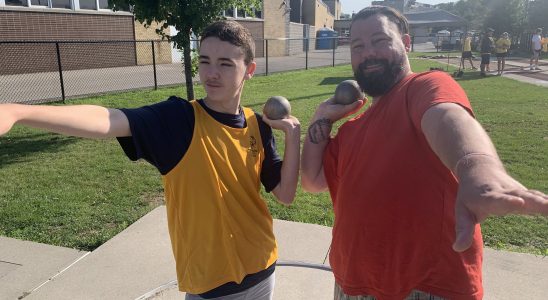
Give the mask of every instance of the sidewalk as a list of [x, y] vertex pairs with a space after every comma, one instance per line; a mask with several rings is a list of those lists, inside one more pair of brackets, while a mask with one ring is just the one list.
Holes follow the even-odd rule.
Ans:
[[[508, 57], [505, 64], [505, 70], [502, 76], [516, 80], [544, 87], [548, 87], [548, 61], [544, 60], [539, 60], [539, 67], [542, 69], [533, 71], [529, 70], [529, 59]], [[432, 60], [445, 65], [449, 64], [455, 68], [459, 68], [460, 62], [460, 57], [455, 56], [448, 59], [447, 57], [441, 58], [429, 58]], [[495, 56], [491, 56], [490, 64], [489, 64], [491, 72], [488, 72], [489, 75], [494, 76], [497, 74], [497, 59]], [[474, 64], [477, 70], [473, 70], [466, 69], [465, 72], [476, 72], [479, 74], [480, 59], [476, 58]], [[466, 60], [464, 65], [468, 68], [470, 67], [470, 63]]]
[[[0, 237], [0, 299], [60, 299], [156, 299], [160, 300], [183, 299], [183, 294], [177, 291], [174, 281], [176, 277], [170, 243], [168, 236], [165, 206], [160, 206], [94, 251], [87, 252]], [[332, 299], [334, 281], [331, 272], [316, 268], [324, 262], [330, 243], [331, 228], [317, 225], [275, 220], [274, 227], [279, 246], [279, 265], [276, 270], [275, 300]], [[485, 300], [513, 300], [518, 299], [537, 300], [546, 299], [548, 294], [548, 257], [544, 257], [485, 249], [484, 272]], [[296, 262], [308, 263], [308, 267], [283, 265]]]

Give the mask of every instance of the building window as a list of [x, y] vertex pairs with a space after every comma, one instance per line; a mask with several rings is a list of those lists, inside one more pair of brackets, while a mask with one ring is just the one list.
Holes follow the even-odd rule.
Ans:
[[241, 9], [238, 8], [237, 11], [237, 16], [235, 17], [240, 18], [245, 18], [245, 10]]
[[6, 0], [5, 3], [8, 6], [27, 6], [27, 1], [25, 0]]
[[99, 9], [109, 9], [108, 0], [99, 0]]
[[71, 4], [71, 0], [51, 0], [51, 7], [54, 8], [61, 8], [70, 9], [72, 8]]
[[96, 0], [79, 0], [79, 5], [80, 9], [95, 10], [97, 10], [97, 4]]
[[31, 5], [34, 6], [49, 6], [49, 1], [47, 0], [31, 0]]
[[228, 9], [224, 11], [224, 16], [227, 17], [235, 17], [234, 10], [234, 8], [230, 8], [232, 9]]

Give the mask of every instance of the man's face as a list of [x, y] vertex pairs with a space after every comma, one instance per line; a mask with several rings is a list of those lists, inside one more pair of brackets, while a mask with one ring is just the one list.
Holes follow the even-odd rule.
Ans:
[[351, 44], [351, 62], [355, 77], [361, 88], [369, 95], [373, 97], [377, 97], [385, 94], [398, 82], [405, 76], [408, 67], [406, 53], [410, 43], [409, 35], [402, 36], [399, 32], [397, 25], [392, 22], [384, 15], [376, 14], [364, 20], [358, 20], [353, 23], [350, 34]]
[[207, 99], [211, 101], [221, 101], [225, 102], [239, 99], [244, 81], [252, 77], [255, 67], [255, 61], [246, 66], [243, 52], [240, 47], [214, 37], [208, 37], [202, 41], [200, 46], [199, 67], [199, 76], [202, 83], [207, 94]]

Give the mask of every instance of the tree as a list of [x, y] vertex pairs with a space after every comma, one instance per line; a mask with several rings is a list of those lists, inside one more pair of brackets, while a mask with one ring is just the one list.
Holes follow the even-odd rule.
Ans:
[[[155, 31], [163, 37], [173, 41], [176, 47], [183, 50], [183, 60], [187, 91], [187, 97], [189, 100], [194, 99], [194, 92], [192, 80], [192, 73], [191, 69], [192, 63], [190, 41], [193, 32], [197, 36], [208, 24], [216, 20], [223, 18], [223, 11], [237, 7], [250, 13], [255, 8], [261, 7], [262, 1], [258, 0], [162, 0], [158, 1], [144, 0], [109, 0], [109, 5], [115, 9], [118, 7], [131, 7], [136, 19], [137, 20], [149, 26], [153, 23], [159, 24]], [[167, 36], [163, 30], [173, 25], [178, 31], [176, 35], [171, 37]]]
[[481, 30], [483, 26], [485, 17], [487, 10], [484, 0], [460, 0], [456, 2], [443, 3], [436, 5], [436, 8], [442, 9], [461, 17], [465, 19], [469, 25], [468, 31], [472, 29]]
[[511, 33], [511, 36], [516, 36], [523, 32], [526, 13], [526, 0], [499, 0], [490, 3], [486, 19], [485, 20], [485, 27], [489, 27], [493, 28], [498, 36], [503, 32], [507, 32]]
[[548, 0], [537, 0], [535, 1], [529, 1], [529, 8], [528, 12], [529, 16], [528, 21], [528, 29], [532, 32], [537, 28], [543, 28], [544, 33], [548, 32]]

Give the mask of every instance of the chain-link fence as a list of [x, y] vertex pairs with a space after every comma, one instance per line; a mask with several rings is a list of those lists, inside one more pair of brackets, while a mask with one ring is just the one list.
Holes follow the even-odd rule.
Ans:
[[0, 43], [0, 102], [24, 102], [31, 103], [63, 100], [80, 96], [143, 88], [156, 87], [160, 84], [173, 84], [182, 82], [182, 64], [172, 64], [172, 50], [169, 42], [161, 41], [61, 41], [56, 42], [44, 41], [10, 41]]
[[[155, 88], [159, 86], [176, 85], [185, 83], [181, 51], [174, 49], [168, 41], [0, 41], [0, 103], [16, 102], [37, 103], [58, 101], [90, 95], [145, 88]], [[317, 39], [283, 39], [257, 40], [258, 50], [256, 75], [267, 74], [276, 72], [350, 63], [349, 47], [344, 39], [332, 38], [319, 38]], [[196, 40], [193, 45], [199, 46]]]

